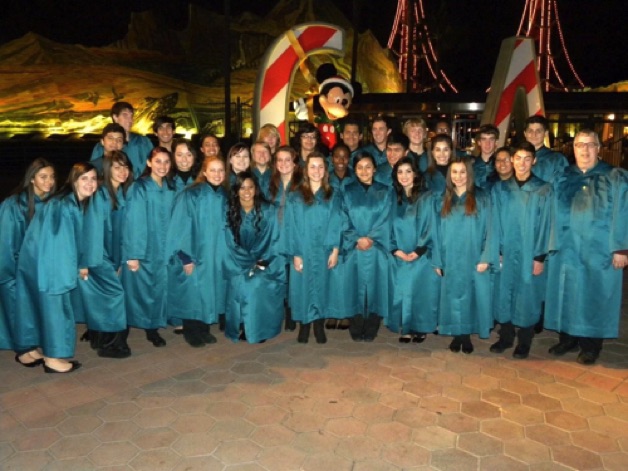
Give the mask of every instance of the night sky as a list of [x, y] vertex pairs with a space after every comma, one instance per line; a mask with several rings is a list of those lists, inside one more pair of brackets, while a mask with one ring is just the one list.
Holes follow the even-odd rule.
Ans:
[[[523, 12], [525, 0], [486, 0], [471, 2], [467, 0], [423, 0], [433, 37], [436, 41], [443, 68], [460, 90], [481, 90], [489, 86], [502, 39], [515, 35]], [[187, 1], [160, 2], [144, 0], [63, 0], [23, 0], [9, 2], [0, 16], [0, 44], [19, 37], [30, 30], [56, 41], [91, 46], [103, 46], [125, 36], [131, 12], [158, 7], [175, 30], [185, 27]], [[558, 0], [559, 13], [568, 51], [578, 73], [587, 86], [602, 86], [628, 79], [628, 59], [623, 32], [628, 21], [625, 0], [597, 0], [591, 3], [580, 0]], [[397, 4], [396, 0], [357, 0], [361, 2], [359, 24], [361, 30], [371, 29], [384, 47], [391, 29]], [[234, 16], [246, 10], [263, 16], [275, 2], [270, 0], [231, 0], [231, 9]], [[223, 0], [198, 0], [194, 2], [221, 13]], [[352, 18], [351, 1], [339, 1], [335, 3], [344, 11], [348, 19]]]

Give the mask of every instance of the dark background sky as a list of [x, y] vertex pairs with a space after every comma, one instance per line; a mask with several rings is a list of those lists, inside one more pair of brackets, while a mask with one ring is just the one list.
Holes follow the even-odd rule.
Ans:
[[[525, 0], [423, 0], [432, 34], [436, 40], [443, 68], [460, 90], [483, 90], [489, 85], [501, 42], [505, 37], [515, 36], [524, 8]], [[0, 16], [0, 44], [17, 38], [29, 31], [33, 31], [58, 42], [82, 44], [88, 46], [102, 46], [125, 36], [131, 12], [154, 8], [162, 9], [175, 30], [185, 26], [187, 1], [111, 0], [107, 1], [63, 0], [12, 0]], [[601, 86], [622, 80], [628, 80], [628, 38], [626, 32], [628, 21], [628, 11], [626, 0], [558, 0], [559, 13], [568, 51], [577, 71], [587, 86]], [[397, 4], [396, 0], [360, 0], [360, 30], [371, 29], [385, 47], [392, 26]], [[277, 2], [272, 0], [231, 0], [232, 15], [248, 10], [263, 16]], [[222, 12], [223, 0], [195, 0], [195, 2], [218, 12]], [[335, 2], [351, 21], [352, 9], [350, 0]]]

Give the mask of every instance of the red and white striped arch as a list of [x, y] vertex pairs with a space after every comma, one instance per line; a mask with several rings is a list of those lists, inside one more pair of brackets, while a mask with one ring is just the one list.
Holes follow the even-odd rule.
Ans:
[[[344, 31], [337, 26], [325, 23], [314, 22], [297, 25], [277, 38], [268, 48], [259, 68], [254, 98], [254, 130], [256, 134], [260, 127], [268, 123], [273, 124], [279, 129], [282, 144], [285, 144], [288, 134], [287, 119], [289, 108], [290, 89], [298, 66], [310, 55], [327, 53], [340, 56], [344, 54]], [[294, 45], [294, 38], [299, 43]]]

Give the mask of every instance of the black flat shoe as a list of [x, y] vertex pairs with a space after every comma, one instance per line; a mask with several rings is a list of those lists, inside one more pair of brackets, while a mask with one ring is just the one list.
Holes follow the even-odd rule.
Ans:
[[530, 345], [520, 344], [518, 344], [513, 352], [513, 358], [519, 359], [523, 359], [528, 358], [530, 350]]
[[146, 330], [146, 336], [147, 340], [151, 342], [155, 347], [162, 347], [166, 345], [166, 340], [161, 337], [157, 331], [157, 329], [149, 329], [151, 330]]
[[513, 347], [514, 343], [505, 341], [501, 339], [496, 342], [490, 346], [489, 350], [493, 353], [503, 353], [506, 349], [511, 348]]
[[470, 341], [468, 342], [463, 342], [461, 348], [462, 352], [466, 354], [470, 354], [474, 351], [474, 347], [472, 343]]
[[212, 344], [217, 343], [217, 339], [214, 335], [209, 332], [204, 332], [200, 335], [202, 339], [205, 344]]
[[406, 344], [411, 342], [412, 341], [412, 337], [410, 336], [402, 336], [398, 338], [399, 343], [403, 343]]
[[449, 346], [450, 351], [456, 353], [460, 352], [462, 344], [462, 340], [458, 337], [454, 337]]
[[181, 327], [177, 327], [173, 329], [173, 333], [177, 335], [182, 335], [183, 333], [183, 328]]
[[560, 342], [556, 344], [549, 348], [548, 352], [556, 356], [560, 356], [564, 355], [569, 352], [577, 351], [579, 347], [579, 343], [577, 339], [573, 339], [565, 342]]
[[420, 334], [415, 334], [412, 338], [412, 342], [415, 343], [422, 343], [426, 340], [427, 334], [423, 333], [418, 333]]
[[311, 324], [303, 324], [303, 322], [300, 326], [298, 335], [297, 339], [298, 343], [302, 343], [303, 344], [308, 343], [310, 331]]
[[336, 319], [327, 319], [325, 326], [326, 329], [333, 330], [337, 329], [338, 324], [338, 320]]
[[82, 365], [81, 363], [75, 360], [73, 360], [69, 362], [71, 364], [71, 368], [66, 371], [62, 371], [54, 369], [48, 366], [44, 363], [44, 369], [45, 373], [56, 373], [61, 374], [70, 373], [80, 368]]
[[337, 329], [340, 330], [345, 330], [349, 329], [350, 324], [348, 319], [341, 319], [338, 324]]
[[363, 335], [351, 335], [352, 340], [355, 342], [361, 342], [365, 340]]
[[19, 354], [15, 354], [15, 361], [21, 365], [28, 368], [33, 368], [42, 364], [44, 364], [44, 359], [42, 358], [32, 361], [34, 362], [26, 363], [22, 362], [19, 358]]
[[325, 332], [323, 321], [324, 320], [320, 319], [312, 322], [313, 326], [314, 335], [318, 344], [324, 344], [327, 342], [327, 338]]
[[599, 357], [599, 353], [595, 352], [587, 351], [581, 351], [578, 356], [576, 361], [580, 364], [586, 365], [590, 365], [595, 363]]

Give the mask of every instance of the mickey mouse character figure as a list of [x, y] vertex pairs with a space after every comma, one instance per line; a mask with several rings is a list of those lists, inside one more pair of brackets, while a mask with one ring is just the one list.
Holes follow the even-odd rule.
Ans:
[[329, 63], [325, 63], [320, 66], [317, 71], [316, 77], [319, 84], [319, 103], [324, 113], [322, 115], [318, 115], [315, 119], [321, 138], [322, 143], [326, 145], [329, 149], [333, 148], [337, 142], [337, 121], [347, 115], [354, 97], [354, 89], [351, 83], [346, 79], [338, 74], [337, 70], [333, 64]]

